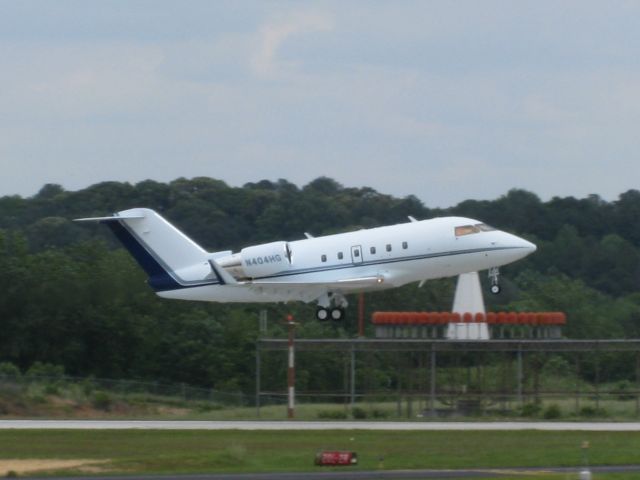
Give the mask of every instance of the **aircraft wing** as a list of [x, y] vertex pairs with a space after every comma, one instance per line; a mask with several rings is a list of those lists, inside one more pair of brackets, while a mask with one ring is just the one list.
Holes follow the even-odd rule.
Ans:
[[236, 285], [241, 285], [254, 291], [268, 295], [276, 295], [285, 293], [289, 296], [301, 301], [306, 302], [314, 301], [328, 292], [341, 293], [345, 294], [368, 287], [379, 285], [384, 281], [383, 277], [376, 276], [374, 277], [364, 277], [352, 278], [331, 282], [293, 282], [271, 281], [259, 281], [240, 282]]
[[237, 287], [249, 288], [257, 292], [272, 295], [276, 295], [284, 293], [296, 296], [300, 301], [308, 302], [316, 299], [322, 295], [330, 291], [334, 292], [347, 293], [351, 291], [381, 285], [384, 281], [384, 276], [371, 276], [347, 278], [329, 282], [309, 281], [300, 281], [292, 282], [284, 281], [262, 280], [239, 281], [234, 278], [223, 268], [219, 265], [215, 259], [208, 259], [212, 271], [207, 278], [216, 278], [223, 285]]
[[299, 282], [265, 281], [258, 280], [250, 281], [232, 281], [229, 274], [222, 271], [224, 269], [213, 269], [213, 274], [220, 280], [223, 285], [246, 288], [253, 290], [254, 292], [266, 295], [280, 295], [285, 294], [290, 298], [305, 302], [314, 301], [327, 292], [343, 293], [345, 294], [357, 290], [382, 284], [385, 278], [379, 276], [371, 277], [362, 277], [345, 279], [332, 282]]
[[380, 276], [369, 276], [367, 277], [357, 277], [338, 280], [331, 282], [304, 282], [306, 281], [294, 282], [266, 281], [257, 280], [250, 282], [246, 282], [245, 285], [256, 286], [265, 286], [276, 287], [280, 286], [286, 288], [298, 288], [323, 287], [329, 290], [347, 290], [353, 288], [365, 288], [371, 286], [371, 287], [382, 284], [384, 281], [384, 277]]
[[384, 277], [379, 275], [377, 276], [355, 277], [342, 279], [331, 282], [305, 281], [288, 282], [284, 281], [260, 280], [242, 281], [238, 281], [231, 276], [225, 269], [221, 267], [215, 259], [209, 259], [209, 263], [212, 271], [208, 278], [214, 277], [218, 279], [222, 285], [236, 285], [240, 286], [280, 288], [285, 289], [321, 287], [330, 290], [347, 290], [351, 288], [364, 288], [379, 285], [384, 282]]

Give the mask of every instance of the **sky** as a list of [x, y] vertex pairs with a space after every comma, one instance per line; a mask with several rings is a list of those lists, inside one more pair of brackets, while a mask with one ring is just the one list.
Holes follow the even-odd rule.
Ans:
[[495, 199], [514, 187], [530, 190], [546, 200], [552, 197], [598, 195], [610, 201], [626, 190], [640, 188], [640, 1], [549, 0], [489, 1], [342, 1], [76, 0], [0, 0], [0, 195], [33, 196], [45, 183], [57, 183], [72, 191], [103, 181], [170, 181], [179, 177], [210, 176], [233, 185], [284, 178], [301, 186], [323, 175], [349, 187], [369, 186], [397, 197], [414, 195], [430, 207], [448, 207], [466, 199]]

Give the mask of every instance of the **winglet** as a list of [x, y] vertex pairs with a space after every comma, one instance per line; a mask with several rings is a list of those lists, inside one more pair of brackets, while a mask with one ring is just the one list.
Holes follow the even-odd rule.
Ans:
[[416, 220], [413, 216], [409, 215], [408, 218], [411, 221], [409, 222], [415, 223], [413, 222], [418, 222], [418, 220]]
[[236, 284], [238, 283], [236, 279], [219, 265], [214, 259], [209, 259], [208, 262], [211, 268], [213, 273], [220, 283], [221, 285]]

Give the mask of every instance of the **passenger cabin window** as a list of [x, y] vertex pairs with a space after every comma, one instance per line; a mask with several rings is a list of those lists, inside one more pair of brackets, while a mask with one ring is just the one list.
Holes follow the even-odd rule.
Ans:
[[358, 249], [354, 249], [356, 250], [353, 250], [353, 253], [354, 257], [359, 257], [360, 255], [360, 251]]
[[337, 257], [340, 260], [344, 259], [343, 258], [343, 252], [338, 252]]
[[387, 244], [386, 246], [386, 250], [387, 252], [391, 252], [392, 251], [392, 247], [391, 244]]
[[468, 235], [483, 232], [493, 231], [496, 229], [486, 224], [478, 224], [474, 225], [468, 225], [455, 227], [455, 235], [456, 237]]
[[323, 254], [322, 256], [321, 254], [321, 260], [322, 262], [326, 262], [327, 260], [327, 256]]
[[376, 252], [376, 247], [372, 247], [374, 246], [370, 247], [370, 252], [371, 254], [375, 254]]
[[403, 249], [407, 249], [408, 248], [408, 244], [405, 240], [403, 243], [402, 241], [402, 247]]

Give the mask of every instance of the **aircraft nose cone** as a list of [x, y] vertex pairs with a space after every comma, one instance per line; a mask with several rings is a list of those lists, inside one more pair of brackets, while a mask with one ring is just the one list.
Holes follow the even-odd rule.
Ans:
[[517, 258], [523, 258], [533, 253], [537, 250], [537, 246], [531, 242], [512, 234], [508, 234], [508, 236], [505, 240], [505, 245], [510, 246], [514, 254], [517, 255]]
[[529, 253], [533, 253], [537, 250], [537, 246], [529, 241], [523, 240], [525, 250], [526, 248], [528, 252]]
[[535, 252], [538, 249], [536, 245], [522, 238], [512, 234], [504, 232], [499, 232], [499, 236], [492, 242], [492, 246], [499, 248], [493, 256], [495, 258], [500, 258], [500, 265], [504, 265], [524, 258]]
[[520, 252], [522, 252], [522, 258], [523, 258], [533, 253], [537, 250], [537, 246], [531, 242], [521, 238], [518, 238], [518, 242], [517, 247]]

